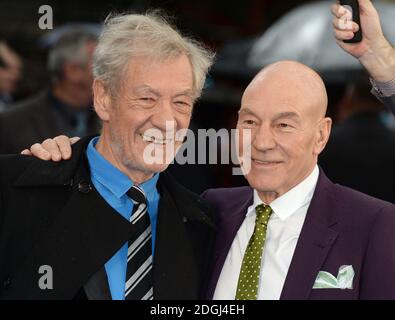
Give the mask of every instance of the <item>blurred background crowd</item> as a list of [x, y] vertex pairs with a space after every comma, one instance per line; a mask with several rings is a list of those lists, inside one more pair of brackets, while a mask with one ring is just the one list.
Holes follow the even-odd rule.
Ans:
[[[198, 39], [217, 52], [216, 62], [211, 71], [204, 94], [195, 107], [191, 130], [235, 128], [243, 90], [259, 69], [275, 61], [287, 59], [297, 60], [313, 68], [320, 73], [326, 84], [329, 97], [329, 113], [335, 124], [329, 144], [320, 159], [320, 164], [332, 180], [388, 201], [395, 202], [395, 119], [371, 94], [369, 78], [357, 61], [346, 54], [338, 47], [332, 35], [330, 6], [335, 1], [269, 0], [202, 0], [198, 1], [174, 0], [163, 1], [125, 0], [66, 1], [0, 0], [0, 154], [17, 153], [35, 143], [62, 134], [69, 136], [84, 136], [99, 132], [100, 125], [93, 111], [91, 87], [93, 81], [90, 64], [102, 23], [108, 13], [125, 11], [141, 13], [149, 9], [163, 9], [175, 18], [175, 23], [183, 33]], [[247, 184], [243, 178], [232, 175], [232, 165], [173, 165], [171, 170], [184, 185], [197, 192], [213, 187], [227, 187]], [[395, 43], [395, 0], [374, 2], [382, 19], [384, 33], [390, 42]], [[53, 30], [40, 30], [38, 8], [43, 5], [50, 5], [53, 11]], [[218, 150], [221, 143], [218, 139]]]

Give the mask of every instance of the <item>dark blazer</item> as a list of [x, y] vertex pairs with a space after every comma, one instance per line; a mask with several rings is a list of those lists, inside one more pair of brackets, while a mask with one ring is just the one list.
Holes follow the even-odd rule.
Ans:
[[[371, 197], [342, 186], [333, 184], [321, 171], [316, 189], [309, 208], [282, 291], [281, 299], [395, 299], [395, 206], [391, 204]], [[218, 209], [218, 234], [214, 250], [214, 257], [210, 280], [207, 291], [207, 298], [212, 299], [224, 263], [234, 238], [244, 219], [248, 208], [253, 202], [253, 191], [249, 186], [240, 188], [209, 190], [203, 196]], [[312, 289], [319, 271], [329, 272], [336, 277], [339, 269], [342, 265], [352, 265], [355, 271], [353, 289]]]
[[[66, 134], [59, 126], [59, 115], [54, 111], [48, 91], [43, 91], [35, 96], [19, 103], [8, 110], [0, 114], [0, 154], [20, 153], [24, 149], [29, 147], [35, 143], [44, 141], [46, 139], [54, 137], [62, 134]], [[99, 133], [100, 127], [99, 120], [92, 109], [88, 123], [88, 134], [94, 134]]]
[[[133, 226], [110, 207], [92, 185], [85, 151], [90, 138], [85, 138], [74, 146], [72, 159], [58, 163], [46, 162], [28, 156], [0, 156], [0, 299], [71, 299], [75, 298], [110, 299], [108, 283], [103, 266], [126, 241], [130, 238], [134, 231]], [[203, 280], [207, 273], [208, 261], [214, 237], [215, 227], [212, 212], [202, 199], [185, 189], [166, 173], [161, 173], [158, 183], [158, 189], [161, 195], [158, 214], [156, 247], [153, 266], [155, 299], [196, 299], [200, 297]], [[41, 290], [37, 284], [41, 276], [38, 272], [41, 265], [51, 266], [53, 273], [53, 290]]]

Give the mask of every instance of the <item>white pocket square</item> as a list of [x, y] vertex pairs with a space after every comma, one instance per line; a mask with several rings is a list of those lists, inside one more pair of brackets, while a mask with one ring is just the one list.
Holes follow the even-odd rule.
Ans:
[[355, 273], [353, 267], [350, 265], [346, 266], [341, 266], [338, 273], [337, 278], [328, 272], [322, 271], [319, 272], [316, 279], [314, 284], [313, 289], [353, 289], [353, 280]]

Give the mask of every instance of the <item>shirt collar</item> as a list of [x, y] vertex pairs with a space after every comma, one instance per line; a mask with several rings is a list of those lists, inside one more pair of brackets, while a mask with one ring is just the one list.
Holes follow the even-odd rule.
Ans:
[[[282, 221], [286, 220], [298, 210], [310, 202], [313, 196], [315, 190], [319, 175], [319, 170], [317, 165], [316, 165], [310, 175], [306, 178], [300, 183], [296, 186], [280, 197], [274, 200], [270, 205], [273, 211]], [[257, 191], [254, 189], [254, 204], [248, 212], [249, 215], [254, 211], [257, 205], [264, 204], [260, 198]]]
[[[133, 181], [126, 175], [108, 161], [97, 151], [95, 147], [99, 137], [95, 137], [90, 142], [87, 149], [87, 156], [90, 167], [92, 177], [93, 177], [97, 180], [113, 194], [118, 199], [125, 195], [128, 190], [134, 185]], [[156, 187], [159, 176], [158, 172], [153, 177], [142, 184], [138, 186], [142, 188], [147, 198], [147, 202], [153, 201], [157, 189]]]

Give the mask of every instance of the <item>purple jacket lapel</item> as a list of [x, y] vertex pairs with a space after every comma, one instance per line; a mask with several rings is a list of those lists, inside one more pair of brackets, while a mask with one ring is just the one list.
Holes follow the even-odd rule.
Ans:
[[[310, 294], [316, 278], [328, 254], [338, 235], [336, 231], [330, 228], [337, 223], [338, 219], [336, 215], [336, 203], [334, 186], [320, 169], [317, 186], [307, 213], [306, 217], [284, 285], [281, 297], [281, 299], [307, 299]], [[211, 271], [211, 278], [208, 284], [206, 298], [212, 299], [221, 272], [228, 253], [235, 237], [244, 219], [248, 208], [253, 202], [253, 190], [247, 187], [242, 189], [238, 198], [237, 205], [231, 212], [219, 212], [219, 227]], [[228, 199], [221, 199], [222, 203]]]
[[220, 220], [218, 224], [219, 226], [214, 252], [213, 262], [211, 270], [211, 277], [208, 285], [206, 297], [208, 300], [213, 298], [217, 283], [228, 253], [239, 229], [244, 220], [248, 207], [253, 204], [253, 190], [248, 187], [242, 189], [237, 208], [231, 212], [223, 213], [219, 218]]
[[286, 279], [280, 300], [301, 300], [308, 299], [314, 284], [317, 275], [338, 235], [336, 231], [330, 228], [337, 223], [336, 210], [335, 206], [336, 204], [334, 186], [320, 169], [320, 174], [316, 189], [309, 208], [307, 214], [294, 254]]

